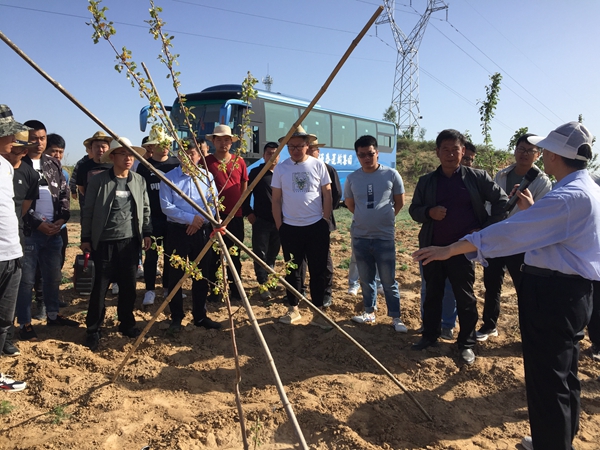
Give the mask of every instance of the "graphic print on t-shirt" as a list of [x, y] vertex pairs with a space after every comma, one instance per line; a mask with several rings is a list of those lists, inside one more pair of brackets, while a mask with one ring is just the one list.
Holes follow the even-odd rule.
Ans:
[[293, 192], [308, 192], [308, 172], [292, 172]]
[[373, 184], [368, 184], [367, 187], [367, 209], [374, 209], [374, 191]]

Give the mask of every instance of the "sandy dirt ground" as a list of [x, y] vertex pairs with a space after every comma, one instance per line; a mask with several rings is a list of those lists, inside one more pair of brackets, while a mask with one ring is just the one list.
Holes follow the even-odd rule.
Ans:
[[[410, 351], [410, 345], [418, 340], [420, 279], [417, 265], [409, 255], [416, 249], [418, 226], [406, 219], [397, 221], [397, 278], [401, 287], [402, 317], [410, 332], [404, 334], [394, 332], [381, 295], [376, 325], [356, 325], [349, 318], [362, 309], [362, 298], [347, 294], [347, 266], [350, 255], [348, 223], [341, 218], [341, 229], [332, 234], [332, 251], [335, 265], [334, 302], [328, 315], [396, 376], [433, 418], [430, 422], [405, 393], [337, 331], [326, 331], [308, 325], [311, 315], [304, 306], [300, 325], [286, 326], [275, 320], [286, 311], [283, 288], [279, 287], [272, 302], [264, 302], [259, 298], [251, 261], [243, 262], [243, 280], [256, 316], [310, 449], [520, 449], [521, 436], [529, 434], [515, 291], [509, 280], [504, 289], [498, 336], [476, 346], [477, 362], [468, 367], [458, 364], [456, 343], [444, 341], [438, 347], [419, 352]], [[77, 295], [67, 279], [60, 295], [71, 304], [62, 313], [82, 324], [80, 328], [52, 328], [34, 320], [39, 342], [16, 342], [22, 356], [0, 359], [2, 371], [29, 384], [24, 392], [1, 395], [0, 448], [5, 449], [149, 449], [243, 449], [234, 393], [235, 371], [226, 306], [212, 303], [208, 305], [210, 317], [225, 324], [221, 331], [198, 329], [191, 322], [189, 300], [184, 330], [175, 339], [164, 332], [169, 318], [162, 314], [114, 384], [109, 381], [134, 341], [117, 333], [116, 297], [108, 293], [105, 328], [98, 352], [93, 353], [83, 346], [87, 299]], [[243, 307], [234, 304], [234, 322], [242, 374], [240, 390], [251, 447], [255, 449], [298, 449], [297, 438], [280, 400], [264, 355]], [[589, 358], [589, 341], [586, 337], [581, 346], [582, 411], [581, 428], [574, 445], [579, 450], [600, 449], [600, 365]], [[147, 324], [162, 300], [162, 289], [158, 289], [157, 304], [143, 309], [144, 284], [139, 281], [136, 315], [140, 328]], [[71, 276], [70, 266], [79, 249], [69, 246], [65, 275]], [[76, 220], [69, 224], [71, 242], [79, 242], [79, 227]], [[476, 288], [481, 315], [483, 291], [479, 266]]]

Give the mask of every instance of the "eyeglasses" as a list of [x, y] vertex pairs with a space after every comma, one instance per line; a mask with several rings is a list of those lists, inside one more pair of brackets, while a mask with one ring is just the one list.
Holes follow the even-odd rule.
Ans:
[[531, 155], [539, 152], [539, 150], [535, 149], [527, 149], [523, 147], [517, 147], [515, 151], [518, 153], [520, 153], [526, 155]]
[[370, 158], [374, 158], [376, 154], [375, 152], [369, 152], [367, 153], [357, 153], [358, 158], [363, 159], [368, 157]]
[[308, 146], [306, 145], [308, 144], [302, 144], [304, 145], [293, 146], [289, 146], [288, 144], [288, 149], [291, 151], [300, 150]]

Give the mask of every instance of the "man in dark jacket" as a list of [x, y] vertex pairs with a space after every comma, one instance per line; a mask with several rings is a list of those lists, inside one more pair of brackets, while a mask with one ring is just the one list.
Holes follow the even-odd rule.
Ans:
[[[412, 218], [423, 225], [418, 237], [420, 248], [432, 245], [447, 245], [456, 241], [464, 236], [505, 218], [504, 207], [508, 200], [506, 194], [489, 176], [485, 171], [464, 167], [460, 163], [465, 151], [465, 138], [459, 131], [449, 129], [440, 132], [436, 140], [436, 152], [441, 164], [436, 170], [421, 177], [418, 181], [409, 211]], [[450, 280], [455, 295], [460, 323], [460, 332], [457, 340], [461, 361], [471, 365], [475, 359], [473, 349], [476, 343], [475, 332], [478, 316], [473, 287], [475, 275], [474, 264], [461, 255], [445, 261], [437, 261], [423, 267], [423, 273], [426, 284], [426, 296], [424, 306], [423, 323], [424, 329], [422, 339], [412, 346], [413, 350], [421, 350], [436, 344], [441, 332], [442, 301], [446, 277]], [[491, 215], [486, 210], [485, 205], [486, 201], [491, 203]]]
[[37, 340], [37, 335], [31, 324], [32, 291], [35, 281], [36, 270], [39, 266], [42, 281], [42, 291], [47, 314], [47, 324], [51, 326], [79, 326], [78, 322], [69, 319], [59, 314], [59, 289], [61, 278], [61, 252], [62, 246], [61, 227], [70, 219], [70, 208], [69, 193], [60, 161], [43, 153], [46, 147], [46, 130], [44, 124], [36, 120], [30, 120], [24, 124], [30, 127], [29, 140], [37, 145], [29, 147], [27, 156], [21, 161], [33, 167], [39, 174], [39, 198], [33, 201], [29, 210], [24, 217], [24, 256], [22, 262], [22, 276], [17, 301], [16, 315], [20, 328], [20, 340]]
[[[281, 247], [279, 235], [272, 213], [272, 193], [271, 184], [273, 169], [278, 162], [279, 156], [260, 180], [251, 195], [247, 197], [242, 207], [243, 214], [252, 226], [252, 250], [268, 265], [273, 268]], [[263, 155], [264, 163], [254, 168], [250, 171], [248, 183], [251, 184], [277, 150], [278, 144], [274, 142], [269, 142], [264, 146]], [[254, 262], [254, 269], [257, 281], [261, 285], [268, 281], [268, 273], [258, 264]], [[272, 298], [271, 293], [267, 290], [261, 292], [261, 299], [266, 300]], [[254, 200], [253, 208], [251, 204], [251, 196]]]

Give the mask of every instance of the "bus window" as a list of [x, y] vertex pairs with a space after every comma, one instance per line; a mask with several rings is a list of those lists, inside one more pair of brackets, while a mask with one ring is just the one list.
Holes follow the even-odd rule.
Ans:
[[264, 102], [265, 114], [266, 134], [265, 138], [266, 142], [272, 141], [276, 141], [287, 133], [299, 117], [299, 109], [294, 106], [289, 106], [268, 102]]
[[370, 135], [375, 137], [377, 135], [376, 124], [377, 123], [369, 121], [358, 119], [356, 120], [357, 126], [357, 138], [366, 135]]
[[331, 147], [331, 117], [329, 113], [325, 113], [318, 111], [312, 110], [302, 124], [307, 133], [316, 135], [318, 139], [319, 143], [324, 143]]
[[356, 132], [355, 119], [341, 116], [333, 115], [332, 119], [333, 131], [333, 138], [332, 147], [346, 149], [354, 149], [354, 143], [356, 139]]
[[378, 133], [377, 132], [378, 149], [380, 152], [391, 153], [395, 148], [395, 143], [392, 141], [395, 137], [395, 130], [393, 125], [377, 123], [377, 127]]

